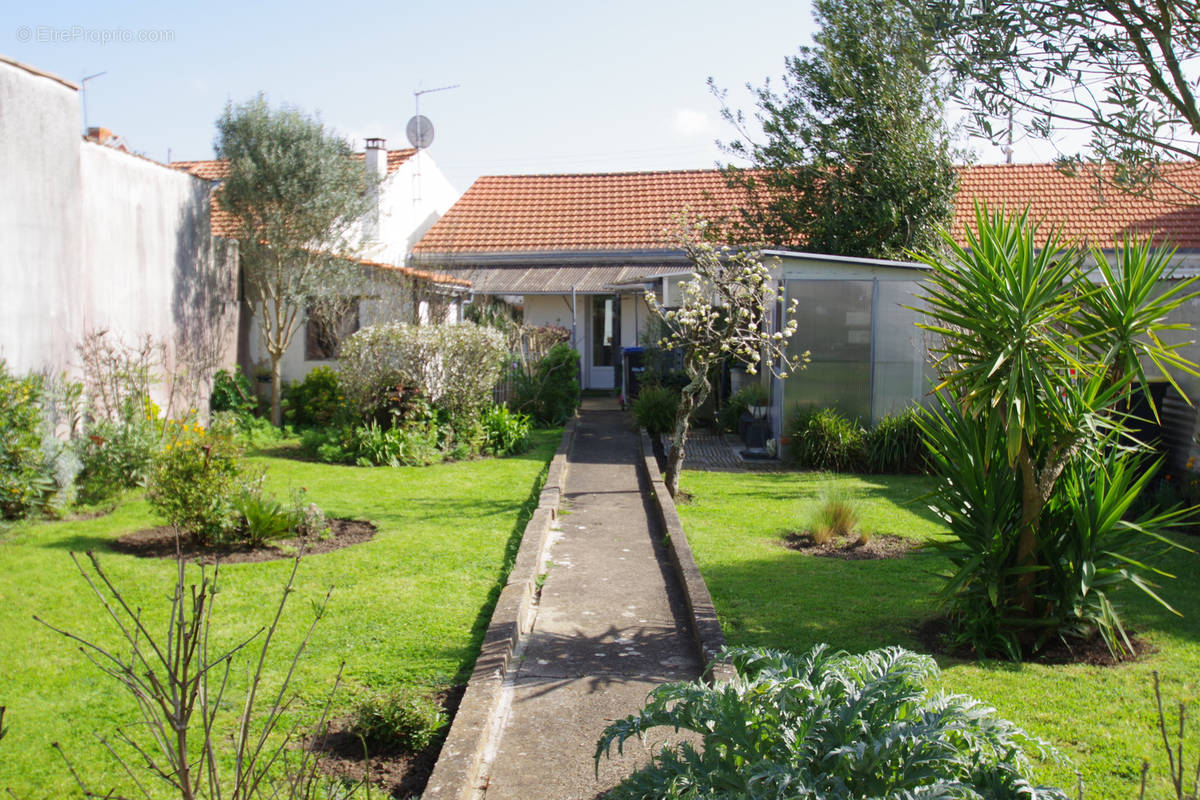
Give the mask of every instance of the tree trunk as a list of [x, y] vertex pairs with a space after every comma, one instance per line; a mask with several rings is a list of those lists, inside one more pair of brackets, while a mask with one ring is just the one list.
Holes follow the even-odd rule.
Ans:
[[707, 397], [709, 390], [706, 369], [701, 369], [688, 385], [683, 388], [675, 421], [664, 482], [672, 497], [677, 496], [679, 479], [684, 459], [686, 441], [690, 426], [690, 415]]
[[278, 427], [282, 426], [281, 396], [281, 369], [282, 353], [270, 352], [272, 375], [271, 402], [271, 421], [274, 426]]

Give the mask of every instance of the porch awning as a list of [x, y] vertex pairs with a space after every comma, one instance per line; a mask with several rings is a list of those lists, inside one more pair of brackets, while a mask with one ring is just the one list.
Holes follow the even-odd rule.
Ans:
[[632, 289], [650, 275], [674, 274], [689, 271], [687, 266], [672, 267], [668, 265], [650, 268], [643, 264], [634, 266], [606, 265], [602, 266], [550, 265], [535, 266], [501, 266], [440, 269], [454, 277], [469, 280], [476, 294], [507, 295], [568, 294], [573, 291], [585, 294], [600, 294]]

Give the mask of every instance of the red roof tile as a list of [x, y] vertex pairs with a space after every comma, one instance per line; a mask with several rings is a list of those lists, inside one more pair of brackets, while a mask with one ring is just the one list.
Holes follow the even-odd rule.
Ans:
[[[196, 160], [192, 161], [172, 161], [169, 166], [190, 173], [206, 180], [219, 181], [228, 176], [229, 171], [228, 162], [224, 160]], [[214, 202], [211, 217], [212, 235], [228, 238], [237, 238], [237, 226], [233, 217], [222, 209]], [[390, 175], [411, 158], [417, 150], [411, 148], [387, 151], [387, 174]], [[365, 153], [356, 153], [351, 156], [354, 160], [363, 161]]]
[[[479, 178], [414, 247], [414, 254], [582, 252], [613, 250], [653, 250], [666, 248], [662, 233], [685, 206], [701, 216], [717, 220], [734, 216], [743, 193], [729, 188], [717, 170], [549, 175], [490, 176]], [[1163, 185], [1156, 188], [1154, 197], [1125, 195], [1110, 189], [1101, 195], [1088, 177], [1066, 177], [1051, 164], [963, 167], [960, 171], [960, 186], [952, 227], [957, 237], [973, 217], [973, 199], [1013, 211], [1029, 206], [1031, 217], [1048, 227], [1061, 227], [1068, 237], [1103, 246], [1124, 232], [1151, 234], [1185, 248], [1200, 247], [1200, 166], [1183, 165], [1166, 169], [1170, 180], [1187, 188], [1192, 194]]]

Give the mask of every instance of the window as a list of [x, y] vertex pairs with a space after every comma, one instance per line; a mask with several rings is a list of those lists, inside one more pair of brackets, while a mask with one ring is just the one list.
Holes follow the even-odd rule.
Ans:
[[341, 317], [332, 323], [328, 321], [320, 322], [310, 317], [306, 323], [305, 334], [305, 358], [310, 361], [329, 360], [336, 358], [341, 341], [359, 329], [360, 325], [359, 312], [359, 299], [354, 299]]

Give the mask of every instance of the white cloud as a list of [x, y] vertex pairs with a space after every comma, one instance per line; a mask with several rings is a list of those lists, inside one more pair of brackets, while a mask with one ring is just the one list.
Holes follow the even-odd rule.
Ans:
[[688, 108], [681, 108], [673, 111], [673, 125], [676, 133], [686, 138], [694, 138], [711, 136], [715, 129], [715, 122], [708, 114]]

